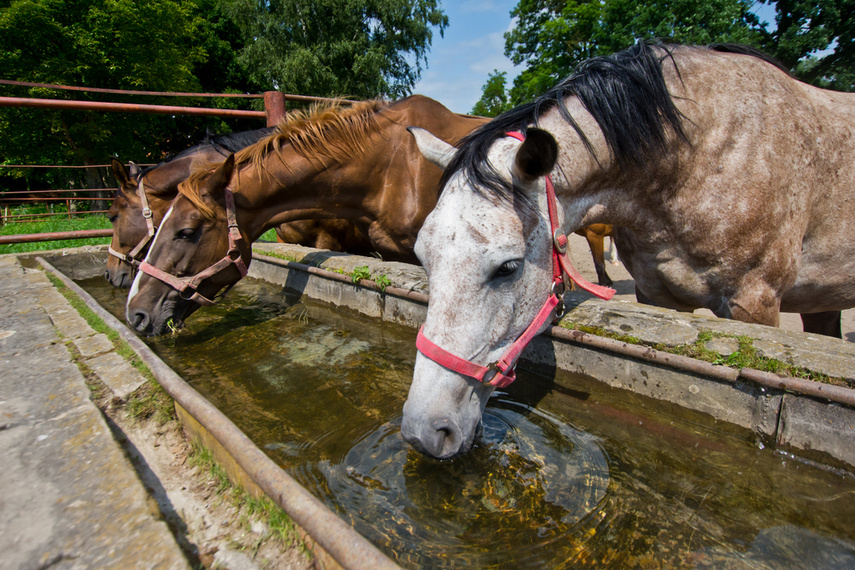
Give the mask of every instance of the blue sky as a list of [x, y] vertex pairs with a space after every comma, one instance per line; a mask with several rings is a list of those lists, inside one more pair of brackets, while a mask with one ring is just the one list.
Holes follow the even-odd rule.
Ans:
[[510, 12], [517, 4], [519, 0], [446, 0], [441, 5], [450, 19], [443, 38], [435, 30], [431, 50], [427, 57], [429, 66], [423, 70], [421, 80], [415, 85], [413, 92], [431, 97], [442, 103], [452, 111], [467, 114], [481, 97], [481, 89], [494, 69], [508, 72], [509, 83], [519, 73], [509, 59], [504, 56], [504, 34], [512, 25]]
[[[434, 98], [454, 112], [468, 113], [481, 96], [481, 90], [493, 70], [508, 72], [509, 86], [520, 71], [504, 54], [504, 34], [513, 24], [509, 12], [517, 5], [519, 0], [445, 0], [441, 5], [450, 19], [443, 38], [435, 30], [427, 66], [423, 71], [420, 81], [416, 83], [413, 92]], [[774, 10], [768, 6], [755, 3], [754, 11], [760, 15], [763, 20], [774, 24]]]

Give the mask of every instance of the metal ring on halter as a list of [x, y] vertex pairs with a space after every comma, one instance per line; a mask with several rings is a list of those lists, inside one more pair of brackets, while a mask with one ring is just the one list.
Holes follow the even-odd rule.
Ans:
[[553, 282], [551, 290], [551, 294], [555, 296], [559, 301], [556, 307], [556, 313], [554, 318], [555, 320], [559, 319], [563, 317], [565, 313], [565, 305], [564, 301], [565, 285], [562, 280], [562, 282]]

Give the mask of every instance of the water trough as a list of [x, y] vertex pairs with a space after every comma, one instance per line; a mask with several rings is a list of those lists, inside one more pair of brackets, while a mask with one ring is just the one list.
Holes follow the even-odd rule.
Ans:
[[[554, 380], [549, 389], [582, 400], [609, 400], [614, 392], [624, 394], [629, 404], [593, 407], [623, 425], [637, 421], [647, 430], [671, 429], [626, 412], [627, 406], [659, 410], [657, 401], [670, 410], [684, 408], [688, 423], [744, 440], [753, 439], [755, 446], [777, 449], [783, 459], [802, 461], [852, 485], [851, 472], [855, 467], [855, 390], [778, 376], [749, 369], [736, 370], [601, 337], [555, 327], [531, 346], [523, 366]], [[55, 267], [67, 282], [141, 354], [183, 411], [185, 427], [199, 429], [199, 436], [231, 456], [246, 476], [284, 507], [315, 542], [344, 567], [395, 567], [395, 563], [297, 483], [216, 409], [210, 409], [206, 402], [142, 342], [73, 282], [100, 274], [104, 265], [102, 253], [49, 257], [43, 264], [50, 270]], [[427, 286], [421, 268], [268, 243], [263, 248], [279, 257], [256, 254], [249, 276], [275, 285], [296, 298], [307, 297], [335, 307], [344, 307], [375, 320], [415, 329], [423, 320], [427, 302]], [[705, 318], [686, 316], [630, 304], [617, 308], [579, 295], [565, 320], [644, 335], [677, 336], [692, 343], [692, 331], [707, 330], [738, 336], [748, 335], [769, 354], [785, 354], [833, 376], [846, 377], [855, 372], [855, 354], [846, 343], [829, 342], [803, 335]], [[387, 275], [393, 285], [383, 288], [371, 282], [354, 283], [346, 273], [365, 265], [371, 275]], [[849, 553], [855, 533], [848, 522], [836, 536], [844, 540]], [[851, 513], [853, 499], [846, 497], [844, 511]], [[404, 565], [413, 565], [412, 558], [402, 557]], [[607, 519], [602, 509], [595, 513]], [[674, 418], [668, 410], [662, 416]]]

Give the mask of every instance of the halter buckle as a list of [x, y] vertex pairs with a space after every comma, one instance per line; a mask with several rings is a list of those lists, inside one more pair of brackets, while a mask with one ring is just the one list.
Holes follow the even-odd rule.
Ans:
[[[492, 385], [493, 380], [499, 375], [506, 377], [510, 377], [515, 373], [516, 363], [504, 370], [501, 369], [498, 361], [488, 366], [488, 369], [482, 377], [481, 382], [484, 384]], [[498, 385], [496, 387], [504, 387]]]
[[566, 234], [559, 228], [555, 228], [553, 235], [553, 245], [555, 249], [559, 254], [563, 254], [567, 252], [568, 246], [568, 240]]

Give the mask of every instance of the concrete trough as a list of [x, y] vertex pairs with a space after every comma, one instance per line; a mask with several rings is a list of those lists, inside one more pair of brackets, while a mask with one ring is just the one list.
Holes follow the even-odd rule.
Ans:
[[[855, 389], [781, 377], [749, 369], [738, 370], [581, 332], [554, 327], [530, 346], [521, 365], [549, 374], [557, 368], [580, 373], [615, 390], [623, 390], [690, 409], [716, 420], [750, 430], [767, 446], [849, 472], [855, 468]], [[319, 502], [303, 495], [303, 490], [239, 432], [221, 434], [227, 418], [208, 419], [220, 412], [206, 408], [202, 397], [179, 386], [183, 382], [131, 332], [70, 281], [100, 274], [107, 257], [102, 247], [89, 252], [70, 251], [71, 255], [45, 255], [44, 267], [56, 269], [67, 283], [138, 351], [177, 402], [186, 428], [214, 447], [221, 446], [220, 462], [236, 464], [243, 480], [250, 479], [294, 517], [323, 558], [325, 552], [342, 567], [395, 567], [394, 563], [359, 536]], [[425, 316], [428, 298], [427, 280], [421, 267], [282, 244], [257, 244], [249, 276], [279, 285], [288, 293], [302, 295], [388, 322], [418, 328]], [[847, 379], [855, 373], [855, 345], [839, 340], [701, 316], [688, 315], [624, 302], [604, 302], [570, 292], [570, 309], [562, 321], [594, 326], [616, 333], [657, 338], [666, 345], [691, 344], [703, 330], [729, 336], [714, 340], [726, 352], [729, 337], [750, 337], [758, 352], [785, 358], [806, 368]], [[355, 284], [349, 275], [356, 268], [366, 268], [371, 277], [385, 276], [392, 284], [384, 287], [368, 279]]]
[[[849, 469], [855, 466], [855, 389], [784, 377], [755, 370], [719, 366], [645, 347], [554, 327], [548, 333], [537, 338], [523, 355], [521, 366], [535, 366], [548, 373], [551, 367], [583, 374], [609, 386], [675, 404], [749, 430], [762, 437], [764, 444], [812, 460]], [[319, 251], [286, 244], [266, 244], [257, 247], [249, 275], [280, 285], [292, 293], [306, 295], [317, 300], [349, 308], [369, 316], [416, 328], [425, 320], [429, 287], [421, 267]], [[674, 346], [694, 343], [703, 330], [725, 336], [723, 349], [737, 337], [748, 337], [760, 355], [778, 359], [824, 374], [846, 380], [855, 379], [855, 344], [832, 338], [672, 311], [628, 302], [601, 301], [583, 293], [568, 293], [568, 311], [561, 323], [594, 326], [611, 332]], [[386, 275], [393, 285], [382, 291], [373, 283], [353, 284], [351, 279], [340, 273], [351, 273], [357, 267], [367, 267], [371, 276]]]

